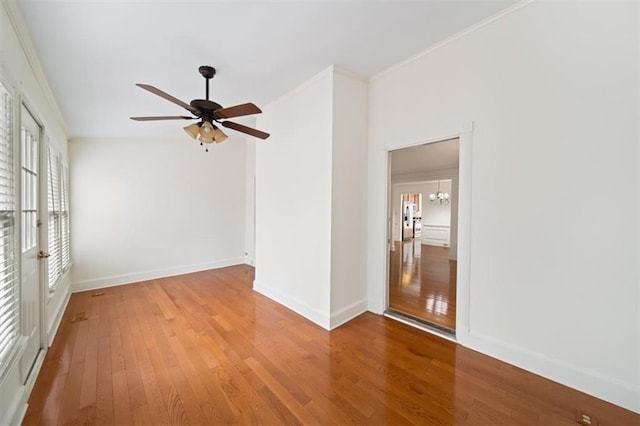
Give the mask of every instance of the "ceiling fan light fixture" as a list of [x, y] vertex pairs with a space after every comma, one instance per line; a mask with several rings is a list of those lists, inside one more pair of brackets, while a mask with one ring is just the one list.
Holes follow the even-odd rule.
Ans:
[[218, 128], [216, 127], [213, 131], [213, 137], [216, 143], [218, 143], [222, 142], [228, 138], [228, 136]]
[[197, 122], [187, 126], [183, 128], [187, 134], [193, 138], [193, 139], [197, 139], [198, 136], [200, 132], [200, 127]]
[[208, 138], [212, 137], [214, 127], [211, 123], [207, 121], [203, 121], [202, 125], [200, 126], [200, 130], [199, 130], [201, 138], [202, 137], [204, 137]]
[[215, 141], [213, 137], [211, 136], [203, 136], [201, 135], [199, 139], [200, 141], [204, 143], [209, 144], [213, 143]]

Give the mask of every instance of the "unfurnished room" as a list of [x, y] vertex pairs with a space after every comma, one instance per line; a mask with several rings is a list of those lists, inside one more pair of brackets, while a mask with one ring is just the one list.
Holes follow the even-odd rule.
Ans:
[[640, 425], [640, 0], [384, 0], [238, 1], [0, 0], [0, 425], [142, 424], [257, 425]]

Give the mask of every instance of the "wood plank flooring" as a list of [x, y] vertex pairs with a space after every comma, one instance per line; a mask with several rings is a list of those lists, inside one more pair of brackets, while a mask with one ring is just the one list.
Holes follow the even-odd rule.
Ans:
[[423, 245], [419, 239], [394, 243], [394, 250], [390, 252], [389, 283], [389, 305], [392, 309], [435, 325], [451, 332], [455, 332], [456, 310], [456, 294], [457, 262], [449, 260], [449, 248]]
[[[48, 352], [33, 391], [24, 425], [82, 424], [261, 424], [272, 425], [321, 424], [400, 425], [404, 424], [521, 425], [574, 425], [577, 413], [583, 411], [591, 415], [595, 424], [640, 425], [640, 416], [392, 320], [366, 313], [330, 333], [252, 290], [253, 267], [237, 266], [104, 289], [102, 296], [89, 292], [73, 294], [53, 345]], [[86, 311], [87, 320], [71, 322], [74, 315]]]

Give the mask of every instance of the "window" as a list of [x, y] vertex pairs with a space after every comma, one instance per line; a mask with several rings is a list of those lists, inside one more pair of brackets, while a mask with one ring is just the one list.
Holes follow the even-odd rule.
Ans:
[[3, 375], [16, 344], [19, 332], [19, 295], [17, 266], [15, 223], [15, 211], [16, 207], [13, 148], [13, 99], [5, 87], [0, 82], [0, 377]]
[[[27, 110], [23, 108], [23, 126], [21, 129], [22, 159], [21, 167], [22, 189], [22, 225], [21, 229], [22, 239], [22, 251], [25, 252], [36, 247], [38, 242], [37, 213], [37, 192], [38, 170], [38, 141], [40, 129]], [[28, 120], [31, 125], [25, 126], [24, 122]]]
[[70, 258], [70, 247], [69, 240], [70, 236], [69, 219], [68, 169], [63, 163], [60, 155], [49, 147], [48, 154], [48, 244], [49, 260], [48, 283], [51, 292], [54, 289], [58, 281], [69, 268], [71, 263]]

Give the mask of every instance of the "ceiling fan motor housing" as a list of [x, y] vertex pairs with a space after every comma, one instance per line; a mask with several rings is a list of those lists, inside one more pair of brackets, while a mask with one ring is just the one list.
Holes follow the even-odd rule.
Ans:
[[206, 121], [211, 121], [214, 117], [214, 111], [222, 108], [221, 104], [208, 100], [197, 99], [191, 101], [190, 105], [198, 110], [203, 114], [201, 118], [206, 119], [210, 119]]

